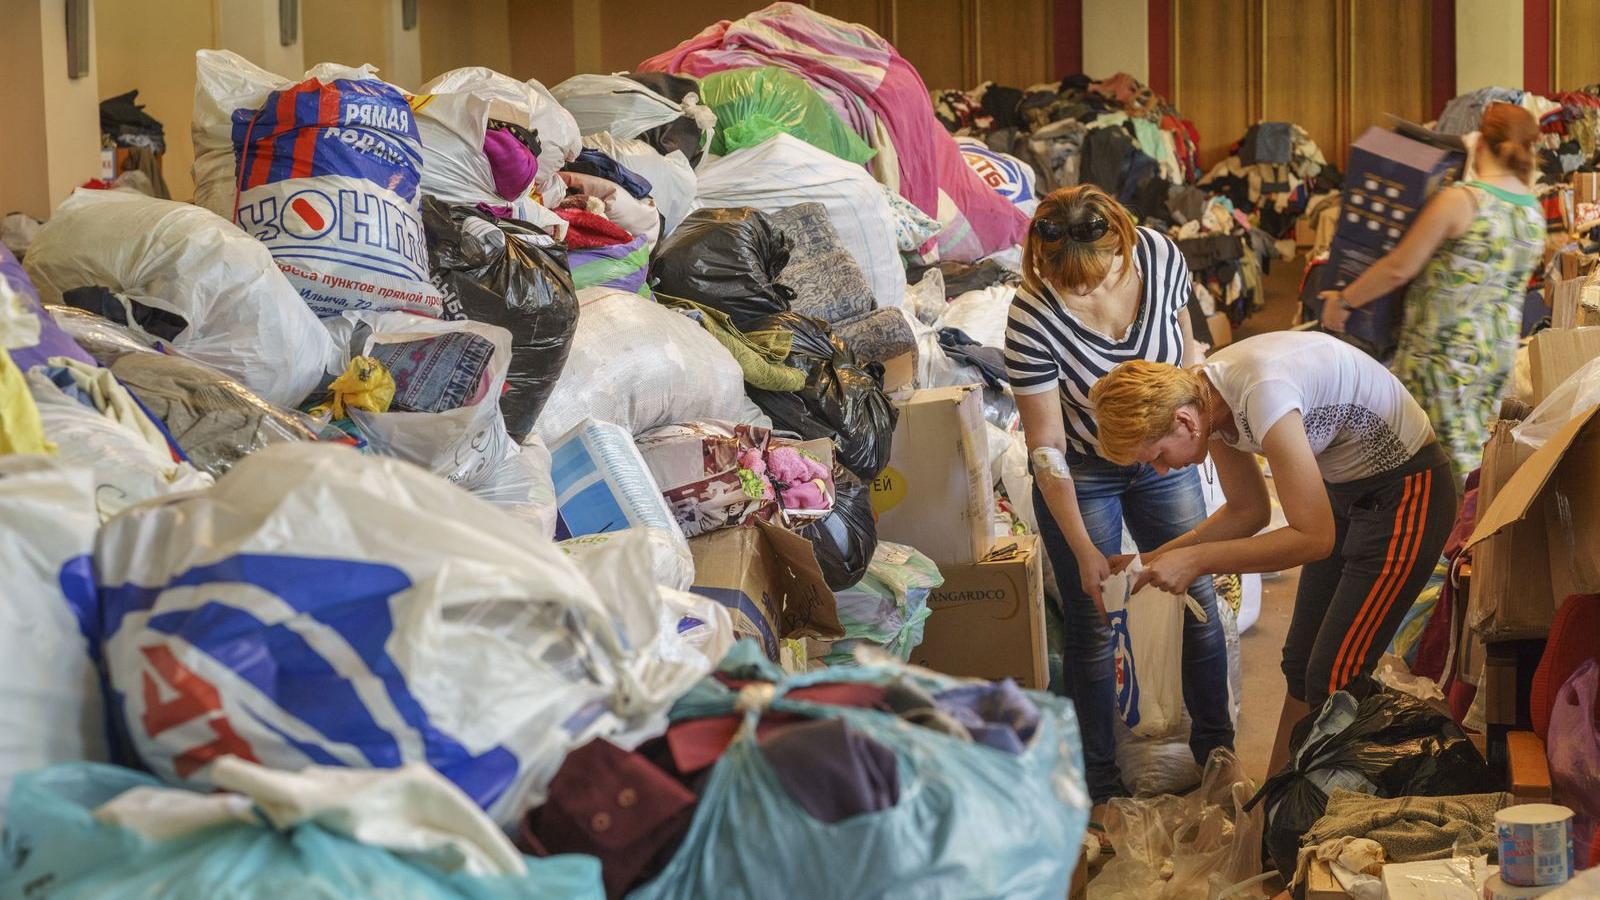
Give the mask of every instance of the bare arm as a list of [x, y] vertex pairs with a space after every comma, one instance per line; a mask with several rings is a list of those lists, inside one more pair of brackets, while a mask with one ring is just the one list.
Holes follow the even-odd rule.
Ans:
[[1334, 549], [1335, 527], [1331, 507], [1298, 411], [1282, 417], [1267, 434], [1262, 446], [1274, 473], [1275, 486], [1289, 524], [1268, 533], [1194, 544], [1172, 551], [1154, 562], [1139, 579], [1138, 587], [1151, 582], [1176, 594], [1184, 591], [1201, 574], [1265, 572], [1278, 571], [1326, 557]]
[[1194, 336], [1191, 309], [1186, 306], [1179, 314], [1179, 322], [1183, 340], [1183, 365], [1187, 367], [1200, 364], [1201, 349]]
[[1447, 189], [1430, 199], [1397, 246], [1342, 291], [1346, 301], [1351, 307], [1359, 307], [1385, 295], [1415, 278], [1445, 239], [1460, 236], [1470, 225], [1476, 209], [1470, 194], [1464, 189]]
[[[1086, 594], [1100, 603], [1099, 582], [1109, 574], [1109, 564], [1090, 538], [1080, 512], [1074, 484], [1070, 477], [1064, 478], [1056, 477], [1035, 467], [1034, 480], [1052, 517], [1060, 529], [1079, 565], [1082, 587]], [[1050, 448], [1065, 454], [1067, 447], [1059, 398], [1056, 390], [1036, 393], [1016, 395], [1016, 400], [1030, 456], [1036, 448]]]

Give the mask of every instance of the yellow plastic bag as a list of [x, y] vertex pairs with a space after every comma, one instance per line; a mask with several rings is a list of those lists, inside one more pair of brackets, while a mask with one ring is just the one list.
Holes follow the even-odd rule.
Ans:
[[331, 383], [329, 400], [313, 409], [310, 414], [319, 417], [331, 413], [331, 418], [336, 420], [346, 418], [351, 408], [381, 413], [389, 409], [395, 395], [395, 384], [391, 375], [379, 361], [369, 356], [354, 357], [345, 371]]

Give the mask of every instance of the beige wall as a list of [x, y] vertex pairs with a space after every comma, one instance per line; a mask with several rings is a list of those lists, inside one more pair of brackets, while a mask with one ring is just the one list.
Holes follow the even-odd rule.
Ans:
[[0, 211], [19, 210], [42, 219], [79, 184], [99, 175], [98, 67], [91, 24], [90, 71], [82, 79], [68, 79], [66, 67], [65, 0], [8, 0], [4, 8], [4, 27], [0, 27], [0, 110], [4, 110], [4, 166], [0, 166]]
[[194, 89], [195, 50], [213, 45], [213, 0], [168, 0], [159, 4], [96, 2], [101, 98], [107, 98], [136, 88], [146, 112], [164, 124], [167, 146], [162, 169], [174, 199], [187, 200], [193, 197], [191, 121]]
[[[446, 71], [465, 66], [485, 66], [500, 72], [509, 72], [513, 67], [508, 0], [419, 0], [419, 11], [422, 79], [426, 81]], [[520, 0], [526, 3], [538, 0]]]
[[301, 8], [304, 56], [308, 68], [322, 62], [336, 62], [351, 66], [370, 64], [381, 69], [387, 57], [387, 40], [385, 12], [389, 0], [302, 0]]
[[1489, 86], [1520, 87], [1523, 83], [1523, 4], [1506, 2], [1502, 0], [1456, 0], [1455, 24], [1456, 32], [1456, 92], [1460, 94]]
[[1148, 8], [1146, 0], [1083, 0], [1083, 70], [1094, 77], [1105, 77], [1118, 72], [1125, 72], [1142, 81], [1148, 80], [1149, 67], [1148, 40]]

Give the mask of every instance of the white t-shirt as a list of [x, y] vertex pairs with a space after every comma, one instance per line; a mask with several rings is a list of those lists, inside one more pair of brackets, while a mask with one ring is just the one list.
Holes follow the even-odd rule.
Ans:
[[1382, 364], [1355, 347], [1327, 334], [1283, 331], [1243, 339], [1212, 354], [1202, 368], [1233, 412], [1239, 439], [1229, 445], [1246, 452], [1263, 453], [1261, 441], [1281, 417], [1298, 410], [1324, 481], [1331, 483], [1350, 482], [1396, 469], [1433, 439], [1433, 431], [1424, 411], [1400, 382]]

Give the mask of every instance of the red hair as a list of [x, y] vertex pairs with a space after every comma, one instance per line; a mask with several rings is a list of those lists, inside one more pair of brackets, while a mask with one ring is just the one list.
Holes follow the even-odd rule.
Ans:
[[1539, 138], [1539, 126], [1533, 115], [1521, 106], [1502, 102], [1495, 102], [1487, 105], [1479, 127], [1481, 144], [1499, 163], [1524, 180], [1530, 180], [1534, 167], [1533, 143]]

